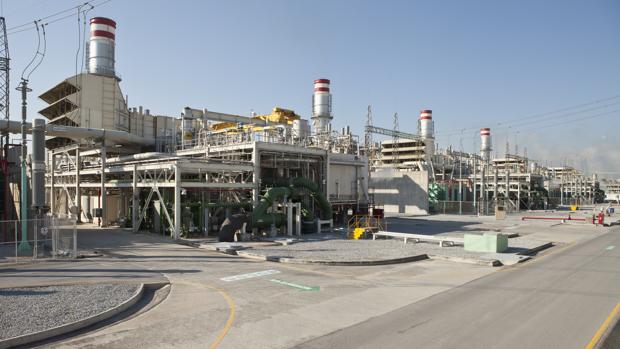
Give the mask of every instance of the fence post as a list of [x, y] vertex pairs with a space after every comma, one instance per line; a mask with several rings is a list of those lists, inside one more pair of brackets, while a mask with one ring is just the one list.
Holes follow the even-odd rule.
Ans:
[[73, 225], [73, 258], [77, 258], [77, 235], [76, 222], [74, 222]]
[[33, 220], [32, 224], [33, 226], [33, 238], [34, 242], [33, 251], [33, 259], [37, 259], [38, 257], [38, 234], [39, 228], [38, 226], [39, 220]]
[[56, 218], [52, 218], [51, 220], [52, 224], [51, 228], [52, 236], [52, 253], [53, 257], [51, 258], [55, 259], [57, 255], [57, 225], [56, 227], [57, 222]]
[[17, 244], [17, 233], [18, 229], [17, 222], [15, 219], [14, 224], [14, 236], [15, 254], [15, 262], [17, 262], [17, 255], [18, 251]]

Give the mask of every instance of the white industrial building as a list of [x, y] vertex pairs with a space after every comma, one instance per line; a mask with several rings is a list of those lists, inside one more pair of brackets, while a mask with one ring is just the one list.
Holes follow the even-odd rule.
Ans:
[[[143, 107], [130, 108], [122, 92], [114, 67], [114, 49], [116, 37], [116, 23], [108, 18], [97, 17], [90, 20], [91, 32], [88, 53], [88, 71], [66, 79], [39, 96], [49, 105], [39, 112], [47, 119], [46, 132], [47, 160], [45, 182], [50, 212], [55, 215], [73, 215], [82, 221], [91, 221], [102, 226], [112, 225], [132, 226], [134, 230], [148, 230], [178, 238], [184, 234], [208, 234], [228, 228], [245, 232], [277, 234], [299, 234], [301, 230], [316, 231], [337, 221], [343, 222], [346, 211], [367, 209], [368, 160], [358, 151], [357, 138], [346, 128], [341, 132], [332, 131], [331, 93], [329, 79], [317, 79], [314, 84], [311, 130], [308, 121], [291, 110], [276, 107], [270, 114], [245, 116], [213, 112], [207, 109], [183, 108], [180, 117], [155, 115]], [[19, 126], [10, 121], [6, 127], [13, 132]]]

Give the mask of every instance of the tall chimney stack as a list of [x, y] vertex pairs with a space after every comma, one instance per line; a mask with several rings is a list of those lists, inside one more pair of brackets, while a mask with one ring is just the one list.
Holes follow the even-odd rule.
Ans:
[[423, 139], [425, 146], [425, 158], [427, 162], [431, 162], [434, 154], [435, 147], [434, 142], [434, 125], [432, 117], [432, 110], [428, 109], [420, 110], [419, 123], [419, 136]]
[[312, 111], [312, 120], [314, 131], [318, 134], [326, 133], [330, 131], [330, 124], [333, 117], [331, 114], [331, 109], [332, 100], [330, 90], [330, 80], [326, 79], [316, 79], [314, 83], [313, 106]]
[[492, 149], [492, 145], [491, 147], [492, 142], [491, 137], [490, 128], [481, 128], [480, 131], [481, 142], [480, 155], [483, 159], [484, 161], [488, 161], [490, 160], [490, 156]]
[[88, 55], [88, 73], [93, 74], [115, 77], [115, 38], [116, 22], [108, 18], [100, 17], [95, 17], [90, 19], [90, 35]]

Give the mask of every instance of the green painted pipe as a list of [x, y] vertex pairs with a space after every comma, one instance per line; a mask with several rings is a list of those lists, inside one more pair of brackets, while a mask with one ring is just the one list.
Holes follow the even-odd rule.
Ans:
[[278, 227], [284, 224], [286, 219], [286, 215], [282, 213], [267, 213], [267, 210], [272, 206], [274, 202], [281, 200], [285, 197], [291, 197], [293, 190], [287, 187], [274, 187], [269, 189], [252, 212], [251, 223], [253, 228], [265, 228], [269, 227], [273, 224]]
[[275, 185], [282, 187], [287, 186], [291, 186], [297, 188], [304, 188], [310, 190], [310, 195], [317, 203], [321, 210], [321, 219], [325, 220], [332, 219], [333, 215], [333, 211], [331, 205], [323, 194], [319, 190], [319, 186], [314, 182], [306, 178], [302, 177], [291, 178], [293, 179], [277, 178], [262, 178], [263, 183]]

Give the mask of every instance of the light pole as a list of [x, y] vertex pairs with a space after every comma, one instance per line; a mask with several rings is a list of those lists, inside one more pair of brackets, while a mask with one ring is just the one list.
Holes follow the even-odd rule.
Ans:
[[29, 254], [33, 251], [27, 239], [28, 229], [28, 198], [26, 156], [27, 158], [26, 132], [27, 134], [26, 126], [27, 104], [27, 92], [33, 91], [28, 86], [28, 80], [22, 78], [20, 85], [16, 89], [21, 92], [22, 104], [22, 111], [21, 134], [22, 139], [21, 148], [21, 174], [20, 205], [21, 235], [21, 240], [16, 251], [21, 254]]

